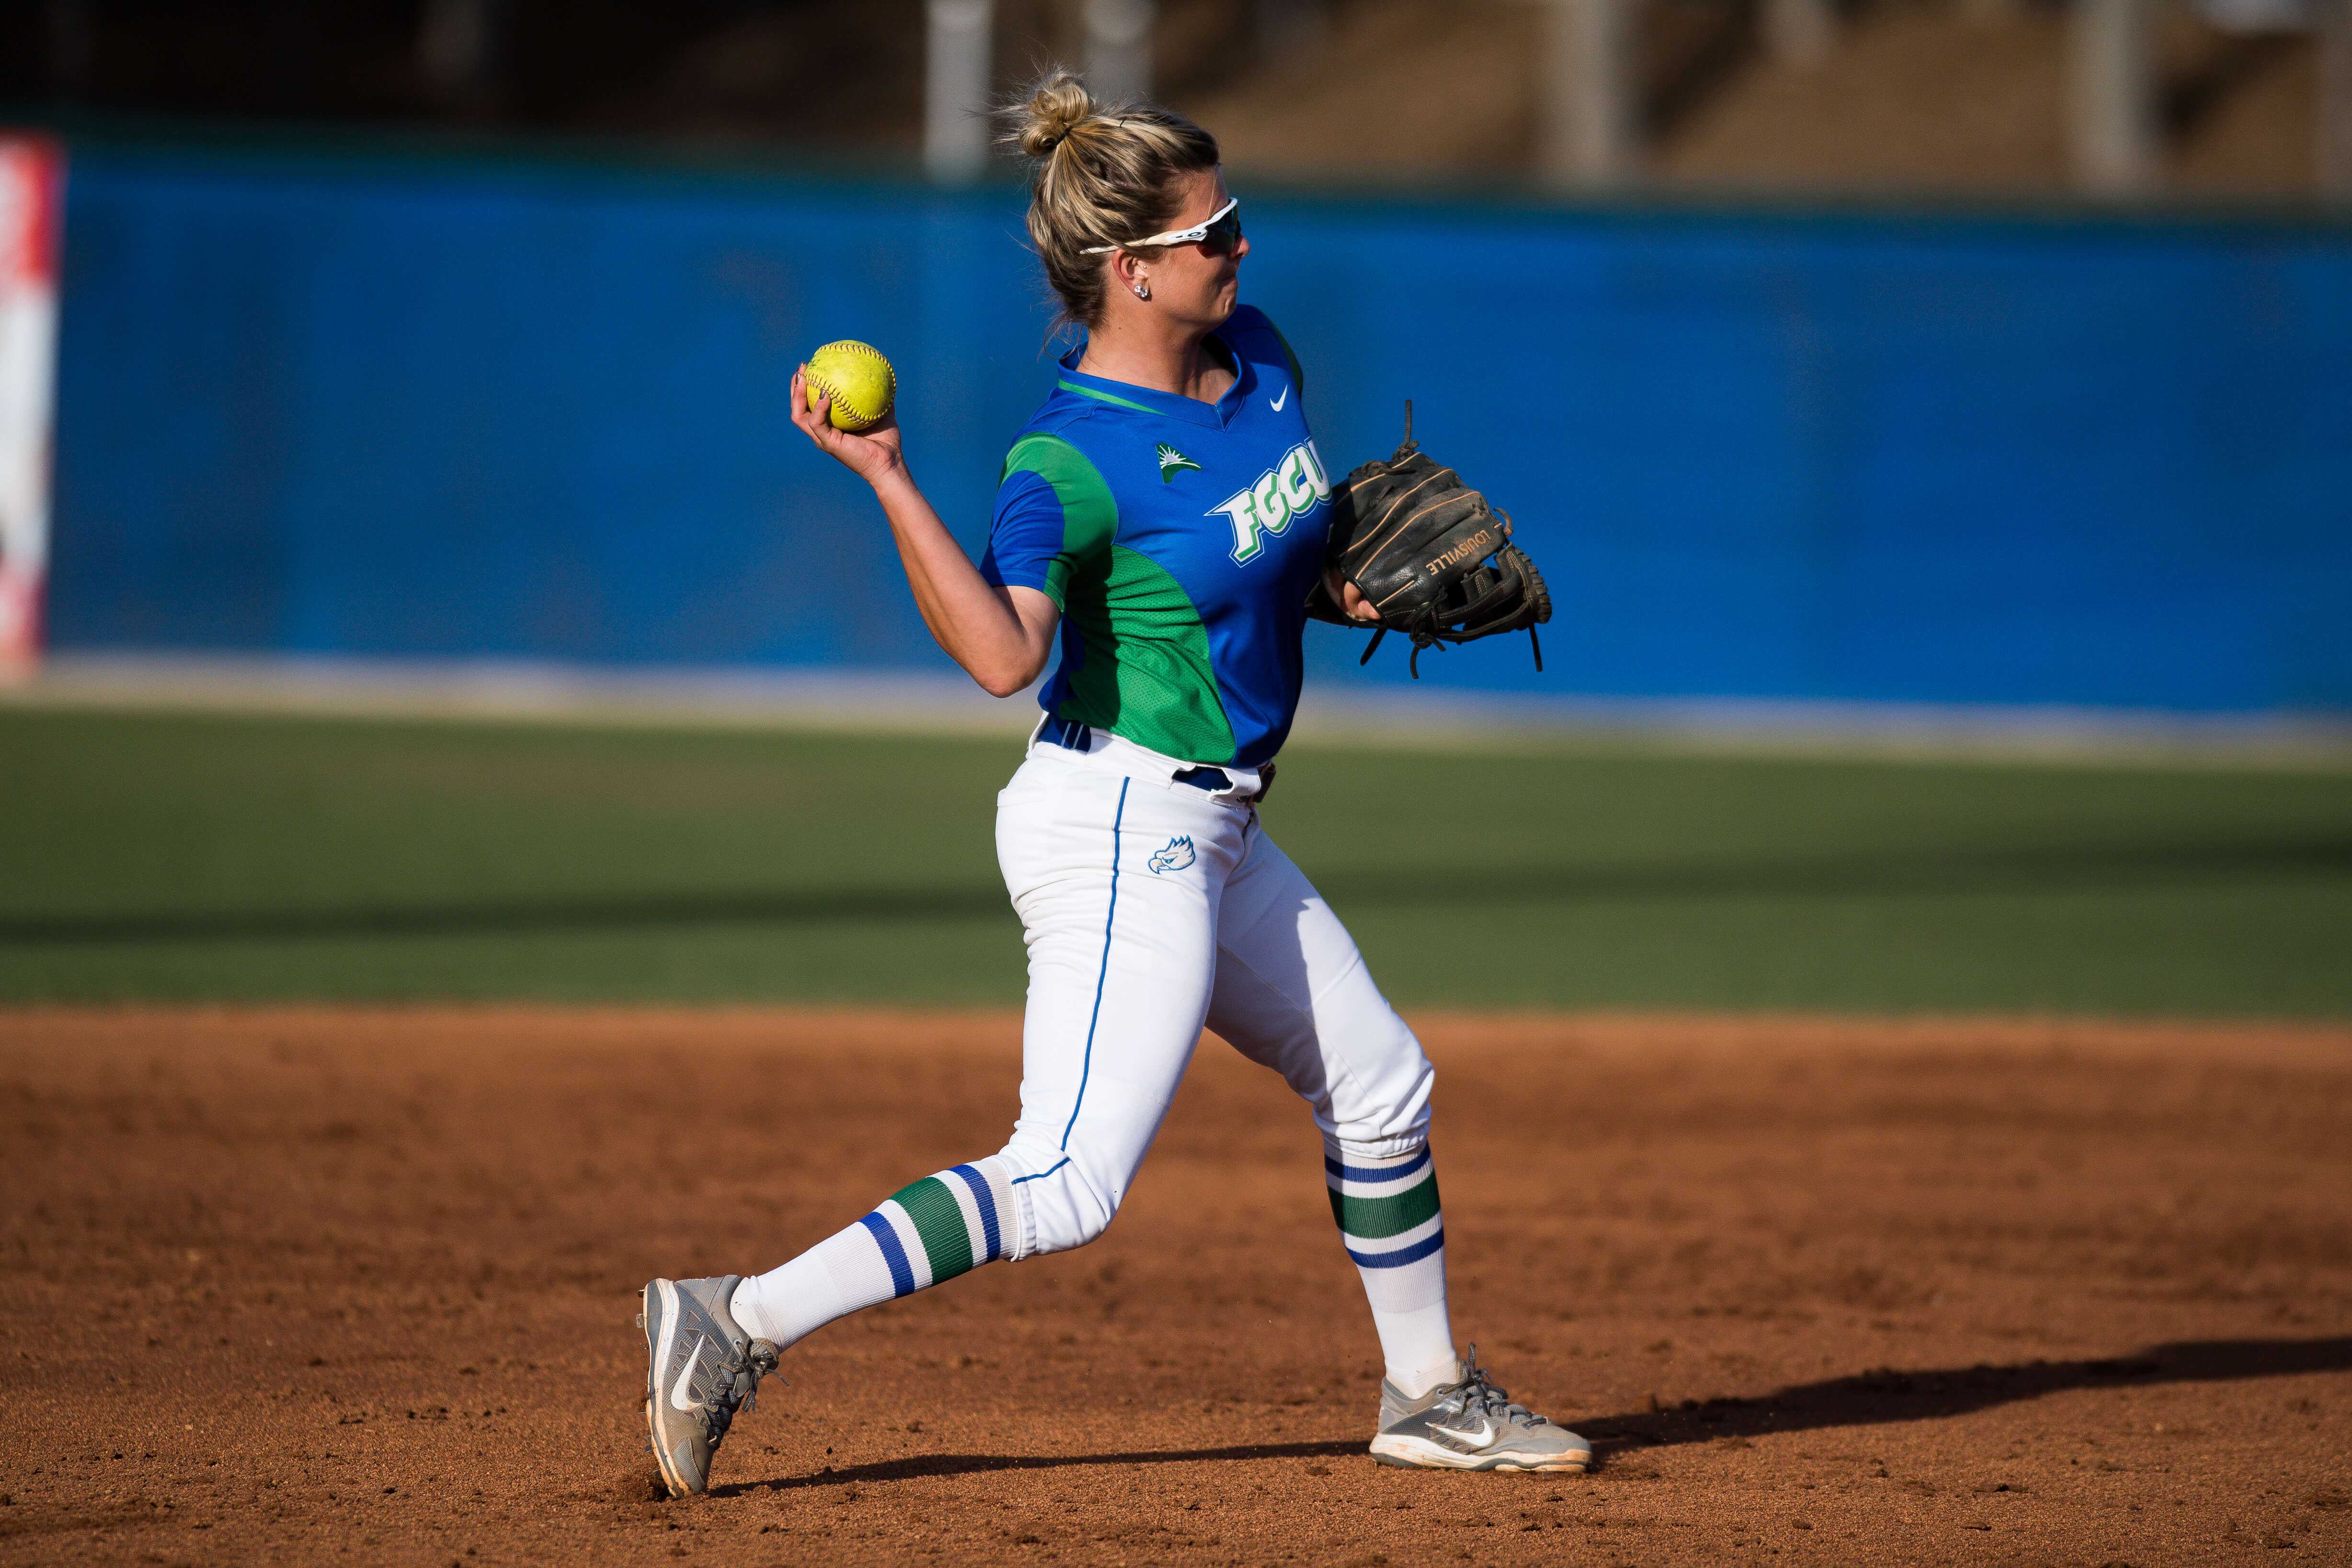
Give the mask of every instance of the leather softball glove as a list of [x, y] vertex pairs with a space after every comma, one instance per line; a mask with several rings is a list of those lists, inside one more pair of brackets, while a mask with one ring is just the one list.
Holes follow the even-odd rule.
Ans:
[[[1366, 663], [1391, 630], [1408, 637], [1413, 649], [1408, 664], [1415, 679], [1420, 651], [1523, 629], [1528, 632], [1538, 671], [1543, 668], [1535, 626], [1551, 618], [1551, 602], [1540, 574], [1527, 555], [1509, 542], [1514, 525], [1452, 468], [1438, 464], [1412, 440], [1411, 405], [1408, 402], [1404, 441], [1389, 458], [1360, 465], [1334, 492], [1328, 562], [1361, 592], [1379, 615], [1378, 627], [1360, 661]], [[1361, 628], [1366, 623], [1347, 616], [1319, 579], [1307, 597], [1307, 611], [1318, 619]]]

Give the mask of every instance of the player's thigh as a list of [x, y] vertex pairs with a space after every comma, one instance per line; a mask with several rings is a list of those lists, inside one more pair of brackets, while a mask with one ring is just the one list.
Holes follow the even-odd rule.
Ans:
[[[1207, 802], [1097, 769], [1049, 765], [1045, 781], [1017, 779], [1000, 804], [1000, 853], [1027, 942], [1029, 976], [1020, 1117], [1005, 1154], [1021, 1171], [1022, 1197], [1033, 1207], [1042, 1249], [1077, 1245], [1099, 1232], [1122, 1201], [1188, 1066], [1205, 1016], [1214, 970], [1216, 889], [1242, 848], [1238, 828], [1223, 834]], [[1177, 869], [1160, 851], [1178, 836], [1192, 840], [1192, 863]]]
[[1255, 830], [1241, 865], [1226, 881], [1219, 907], [1217, 972], [1209, 1011], [1208, 1026], [1251, 1058], [1276, 1070], [1313, 1109], [1319, 1127], [1361, 1153], [1411, 1148], [1425, 1136], [1433, 1074], [1419, 1042], [1381, 993], [1343, 924], [1295, 864], [1260, 830]]

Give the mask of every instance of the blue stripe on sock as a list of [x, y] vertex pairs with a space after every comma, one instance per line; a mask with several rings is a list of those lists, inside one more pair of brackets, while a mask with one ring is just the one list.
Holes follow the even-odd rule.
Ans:
[[985, 1261], [995, 1261], [1001, 1257], [1001, 1240], [998, 1218], [992, 1188], [983, 1176], [969, 1164], [961, 1164], [951, 1168], [952, 1173], [962, 1180], [971, 1191], [981, 1214], [986, 1248]]
[[1424, 1144], [1417, 1156], [1402, 1165], [1391, 1167], [1361, 1167], [1346, 1165], [1327, 1152], [1325, 1163], [1329, 1177], [1350, 1182], [1377, 1184], [1402, 1180], [1416, 1173], [1430, 1163], [1430, 1148]]
[[1066, 1155], [1045, 1172], [1014, 1179], [1012, 1184], [1019, 1184], [1048, 1177], [1071, 1162]]
[[1347, 1249], [1351, 1259], [1360, 1268], [1371, 1268], [1402, 1267], [1420, 1261], [1442, 1248], [1444, 1241], [1442, 1226], [1439, 1230], [1419, 1243], [1397, 1251], [1382, 1254], [1370, 1254], [1358, 1252], [1351, 1248]]
[[1097, 990], [1090, 1017], [1078, 1096], [1059, 1146], [1066, 1152], [1068, 1138], [1081, 1106], [1090, 1073], [1091, 1053], [1107, 976], [1111, 947], [1112, 923], [1115, 919], [1118, 887], [1119, 834], [1123, 817], [1124, 805], [1131, 779], [1122, 779], [1121, 789], [1114, 821], [1111, 870], [1111, 890], [1106, 922], [1102, 965], [1098, 973]]
[[912, 1293], [916, 1288], [910, 1265], [902, 1245], [890, 1223], [877, 1213], [869, 1213], [860, 1222], [873, 1236], [883, 1255], [891, 1273], [896, 1295], [901, 1297]]

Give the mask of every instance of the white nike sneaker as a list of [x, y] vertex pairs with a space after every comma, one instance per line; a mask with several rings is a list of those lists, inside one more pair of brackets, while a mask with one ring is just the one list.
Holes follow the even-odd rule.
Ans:
[[781, 1356], [771, 1341], [748, 1337], [732, 1318], [728, 1306], [740, 1276], [682, 1280], [655, 1279], [646, 1286], [640, 1324], [646, 1333], [649, 1362], [646, 1409], [652, 1447], [667, 1489], [673, 1497], [707, 1490], [711, 1462], [737, 1412], [751, 1408], [759, 1381], [777, 1367]]
[[1383, 1378], [1380, 1429], [1369, 1449], [1378, 1462], [1396, 1467], [1553, 1472], [1587, 1470], [1593, 1457], [1588, 1441], [1512, 1402], [1477, 1364], [1475, 1344], [1464, 1359], [1464, 1378], [1411, 1400]]

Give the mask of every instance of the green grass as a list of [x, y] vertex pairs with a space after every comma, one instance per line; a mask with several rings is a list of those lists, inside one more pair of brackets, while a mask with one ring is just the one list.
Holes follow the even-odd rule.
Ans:
[[[1003, 741], [0, 710], [0, 1000], [520, 998], [700, 1001], [775, 999], [1015, 1003], [1023, 993], [1022, 944], [993, 865], [992, 803], [1018, 752]], [[1505, 755], [1293, 748], [1265, 820], [1350, 924], [1391, 996], [1419, 1005], [1737, 1007], [2336, 1016], [2352, 1013], [2352, 777], [2327, 773], [1707, 756], [1568, 743]]]

